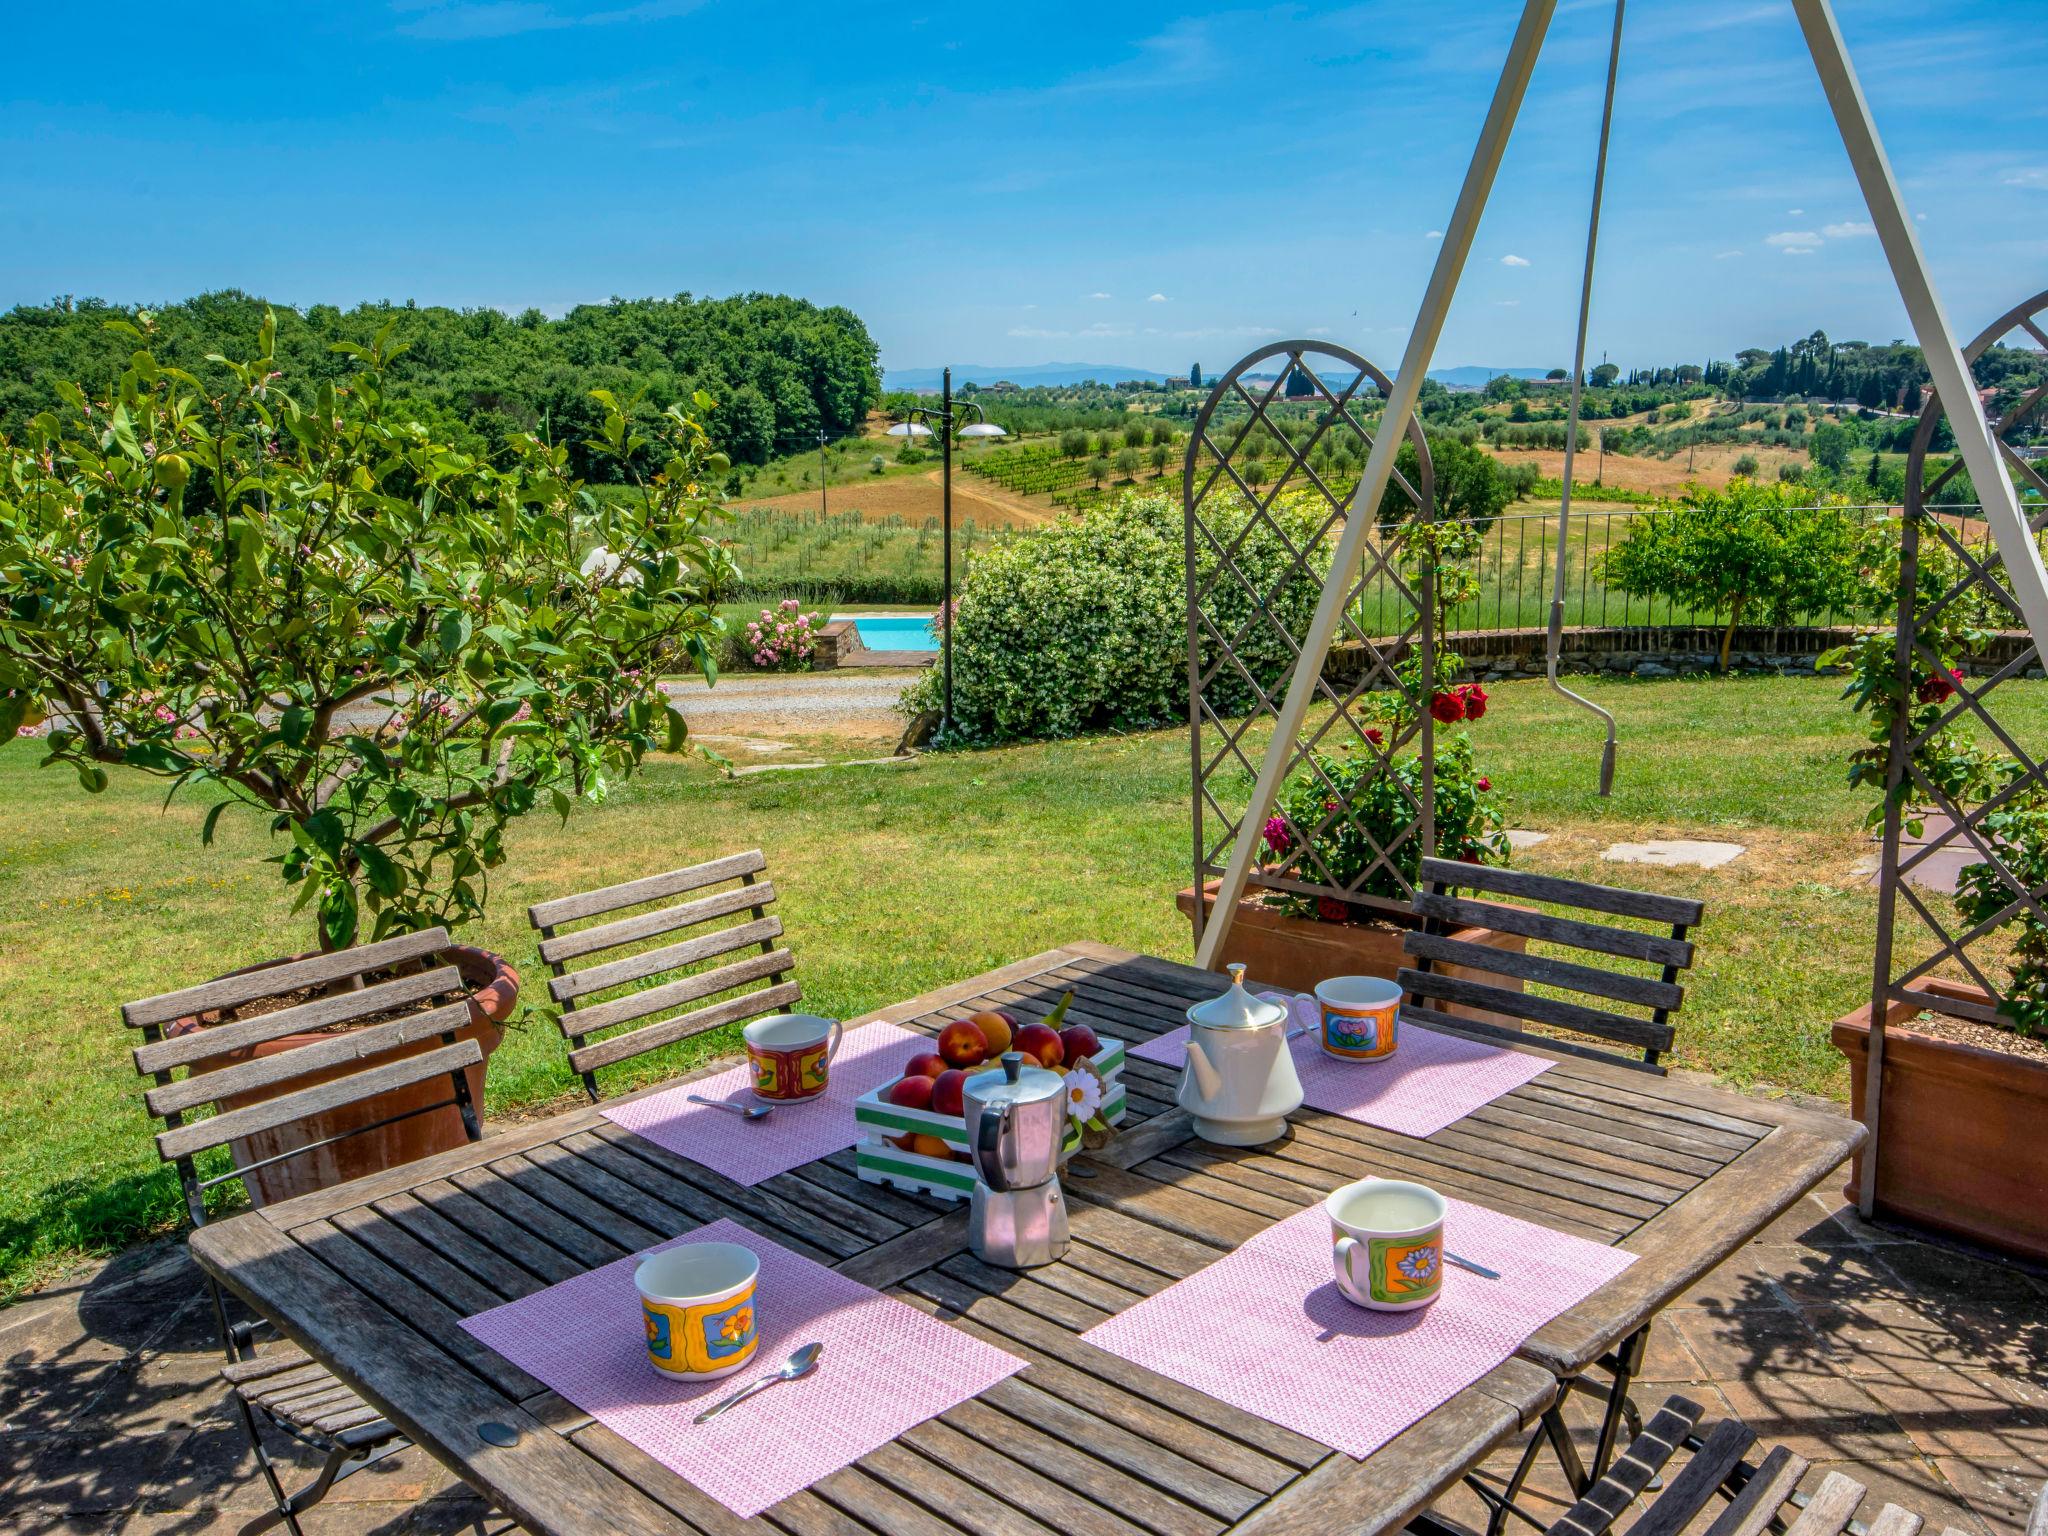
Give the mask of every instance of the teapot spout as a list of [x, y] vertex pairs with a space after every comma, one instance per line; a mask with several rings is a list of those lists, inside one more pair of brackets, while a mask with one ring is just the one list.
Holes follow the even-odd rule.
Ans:
[[1194, 1039], [1190, 1038], [1186, 1047], [1186, 1056], [1188, 1067], [1194, 1078], [1199, 1091], [1205, 1098], [1214, 1099], [1220, 1095], [1223, 1086], [1221, 1076]]

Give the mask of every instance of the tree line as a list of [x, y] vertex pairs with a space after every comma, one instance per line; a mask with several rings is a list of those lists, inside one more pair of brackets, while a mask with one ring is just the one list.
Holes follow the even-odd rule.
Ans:
[[334, 345], [366, 346], [388, 322], [405, 349], [386, 370], [387, 393], [408, 406], [436, 438], [475, 453], [495, 450], [510, 433], [532, 431], [569, 446], [576, 472], [601, 483], [625, 472], [584, 445], [600, 436], [604, 413], [591, 391], [609, 390], [651, 426], [663, 408], [705, 390], [718, 404], [706, 424], [715, 443], [738, 463], [754, 463], [816, 445], [819, 430], [835, 437], [858, 429], [880, 398], [877, 348], [861, 320], [849, 310], [775, 294], [620, 300], [574, 307], [563, 316], [387, 303], [295, 309], [225, 289], [141, 312], [101, 300], [65, 298], [0, 313], [0, 435], [19, 441], [28, 418], [54, 404], [47, 381], [62, 378], [97, 387], [119, 376], [135, 344], [107, 327], [108, 320], [138, 320], [160, 362], [185, 369], [210, 386], [226, 384], [226, 374], [209, 355], [243, 356], [269, 308], [277, 315], [275, 365], [295, 390], [347, 375], [350, 362]]

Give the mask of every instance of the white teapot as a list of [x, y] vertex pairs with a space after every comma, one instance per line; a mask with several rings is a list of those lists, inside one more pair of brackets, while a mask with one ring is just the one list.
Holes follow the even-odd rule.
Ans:
[[1285, 1006], [1252, 996], [1243, 986], [1244, 965], [1230, 964], [1231, 987], [1224, 993], [1187, 1009], [1190, 1028], [1186, 1060], [1176, 1102], [1190, 1113], [1197, 1136], [1220, 1145], [1247, 1146], [1274, 1141], [1286, 1132], [1286, 1116], [1301, 1105], [1304, 1096], [1288, 1045], [1290, 1013]]

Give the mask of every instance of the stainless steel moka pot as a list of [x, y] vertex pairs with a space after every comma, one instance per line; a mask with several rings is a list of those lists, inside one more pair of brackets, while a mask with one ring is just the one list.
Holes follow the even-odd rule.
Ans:
[[1000, 1069], [977, 1073], [964, 1084], [964, 1117], [970, 1157], [978, 1179], [971, 1197], [969, 1244], [975, 1255], [993, 1266], [1018, 1269], [1050, 1264], [1062, 1256], [1070, 1242], [1068, 1217], [1057, 1176], [1067, 1119], [1065, 1086], [1061, 1075], [1037, 1066], [1026, 1067], [1023, 1054], [1012, 1052], [1002, 1055]]

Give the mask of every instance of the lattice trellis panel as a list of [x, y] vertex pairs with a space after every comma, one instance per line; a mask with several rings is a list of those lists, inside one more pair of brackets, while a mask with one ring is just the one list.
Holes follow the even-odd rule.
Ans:
[[[1355, 665], [1340, 684], [1319, 673], [1314, 703], [1289, 760], [1289, 780], [1309, 774], [1328, 789], [1318, 825], [1300, 828], [1285, 852], [1264, 851], [1253, 881], [1265, 887], [1373, 906], [1405, 908], [1413, 887], [1401, 867], [1433, 846], [1432, 721], [1425, 705], [1434, 692], [1431, 573], [1403, 567], [1410, 528], [1434, 516], [1432, 468], [1422, 429], [1412, 416], [1406, 426], [1414, 467], [1393, 477], [1389, 517], [1351, 504], [1374, 434], [1367, 426], [1392, 381], [1369, 361], [1339, 346], [1288, 340], [1252, 353], [1218, 380], [1196, 421], [1184, 464], [1190, 734], [1193, 784], [1193, 857], [1196, 886], [1224, 869], [1346, 518], [1375, 517], [1335, 641], [1352, 648]], [[1408, 743], [1417, 741], [1422, 769], [1416, 787], [1399, 787], [1414, 817], [1382, 846], [1351, 813], [1345, 794], [1316, 761], [1316, 753], [1367, 753], [1384, 772]], [[1359, 713], [1369, 693], [1404, 692], [1412, 705], [1399, 729], [1384, 730]], [[1363, 855], [1363, 869], [1341, 882], [1315, 845], [1341, 839]], [[1364, 625], [1364, 593], [1378, 579], [1395, 597], [1398, 632], [1389, 635], [1384, 592]], [[1365, 891], [1390, 880], [1401, 899]], [[1411, 656], [1419, 663], [1404, 679], [1401, 664]], [[1198, 901], [1195, 919], [1198, 943], [1204, 916]]]
[[[2005, 999], [2012, 924], [2028, 915], [2048, 923], [2048, 886], [2030, 885], [2015, 868], [2011, 850], [1999, 837], [1994, 818], [2048, 793], [2042, 752], [2025, 748], [1991, 705], [1997, 689], [2042, 664], [2031, 642], [2021, 645], [1988, 677], [1965, 677], [1932, 723], [1916, 731], [1901, 710], [1891, 733], [1887, 771], [1889, 795], [1882, 845], [1874, 992], [1985, 1023], [1999, 1022], [1998, 1004]], [[1960, 469], [1959, 457], [1930, 481], [1926, 459], [1943, 411], [1940, 401], [1929, 395], [1909, 455], [1896, 638], [1895, 684], [1906, 698], [1941, 689], [1946, 668], [1934, 636], [1967, 612], [1980, 627], [2026, 631], [1998, 550], [1971, 528], [1973, 509], [1946, 509], [1938, 498]], [[1918, 758], [1934, 734], [1957, 727], [1987, 750], [2008, 755], [2018, 771], [1983, 799], [1954, 794]], [[2026, 460], [2016, 451], [2016, 440], [2048, 423], [2048, 384], [2012, 404], [1995, 422], [1992, 435], [2019, 482], [2023, 510], [2038, 542], [2048, 515], [2048, 465]], [[1986, 867], [2008, 901], [1984, 920], [1969, 923], [1950, 895], [1924, 887], [1913, 877], [1959, 856]], [[2048, 350], [2048, 293], [2039, 294], [1998, 319], [1964, 350], [1969, 363], [2017, 329]], [[1926, 988], [1943, 980], [1969, 982], [1991, 994], [1989, 1005], [1945, 992], [1931, 998]], [[1910, 816], [1924, 823], [1918, 840], [1905, 827]]]

